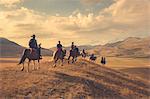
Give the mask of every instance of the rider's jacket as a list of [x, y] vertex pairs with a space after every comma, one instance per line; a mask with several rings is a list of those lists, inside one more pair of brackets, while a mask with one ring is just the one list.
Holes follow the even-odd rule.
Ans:
[[29, 46], [30, 48], [34, 48], [37, 49], [38, 48], [36, 39], [34, 39], [32, 38], [29, 42]]
[[71, 45], [71, 50], [73, 50], [75, 46], [73, 45]]
[[62, 45], [61, 44], [57, 44], [57, 48], [58, 50], [62, 50]]

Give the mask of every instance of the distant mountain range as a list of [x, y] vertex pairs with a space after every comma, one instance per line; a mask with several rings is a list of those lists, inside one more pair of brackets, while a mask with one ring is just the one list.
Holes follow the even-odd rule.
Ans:
[[[104, 45], [98, 45], [94, 46], [88, 45], [82, 45], [77, 47], [81, 50], [84, 49], [90, 54], [94, 53], [96, 55], [101, 56], [118, 57], [126, 57], [143, 58], [150, 58], [150, 37], [142, 38], [133, 37], [129, 37], [122, 41], [120, 41], [113, 43], [108, 43]], [[5, 38], [0, 38], [0, 57], [13, 57], [20, 56], [25, 48], [25, 47], [22, 46]], [[56, 47], [54, 47], [49, 49], [43, 48], [42, 49], [42, 55], [45, 56], [52, 56], [53, 52], [56, 51]], [[70, 49], [70, 47], [65, 47], [65, 49], [69, 51]]]
[[150, 37], [142, 38], [132, 37], [130, 37], [122, 41], [120, 41], [113, 43], [109, 43], [102, 46], [102, 45], [97, 46], [87, 52], [92, 53], [93, 53], [97, 55], [104, 56], [119, 57], [127, 57], [142, 58], [150, 58]]
[[[81, 52], [83, 49], [87, 50], [94, 49], [92, 48], [96, 46], [88, 45], [78, 45], [80, 46], [76, 46], [80, 49]], [[62, 47], [68, 51], [72, 48], [69, 46], [65, 47]], [[51, 51], [56, 51], [56, 47], [53, 47], [49, 49], [53, 50]]]
[[[0, 38], [0, 57], [17, 57], [21, 56], [22, 53], [25, 48], [26, 50], [26, 48], [16, 43], [5, 38]], [[53, 53], [54, 52], [48, 49], [42, 48], [42, 52], [41, 50], [43, 56], [48, 56], [46, 55], [52, 56]]]

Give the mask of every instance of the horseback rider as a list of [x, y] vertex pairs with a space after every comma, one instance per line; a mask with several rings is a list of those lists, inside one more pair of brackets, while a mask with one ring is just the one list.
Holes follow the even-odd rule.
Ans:
[[85, 49], [83, 49], [82, 52], [84, 54], [86, 54]]
[[93, 54], [91, 54], [90, 59], [90, 60], [95, 61], [97, 57]]
[[74, 42], [72, 42], [71, 49], [73, 51], [75, 47]]
[[82, 51], [82, 57], [86, 58], [84, 57], [86, 57], [86, 53], [84, 48]]
[[32, 49], [37, 49], [38, 47], [37, 42], [35, 38], [37, 36], [33, 35], [32, 36], [31, 35], [32, 39], [30, 39], [29, 43], [29, 47]]
[[106, 63], [106, 59], [107, 58], [103, 57], [101, 59], [101, 64], [105, 65]]
[[80, 52], [79, 54], [79, 48], [76, 46], [74, 46], [74, 50], [76, 51], [79, 56]]
[[79, 50], [77, 46], [74, 46], [74, 49], [77, 51], [75, 52], [79, 52]]
[[93, 54], [91, 54], [91, 58], [95, 58], [96, 56]]
[[40, 59], [42, 59], [41, 50], [41, 42], [38, 46], [38, 51], [39, 49], [38, 53], [39, 52]]
[[57, 47], [57, 51], [54, 53], [54, 58], [53, 56], [54, 62], [54, 67], [55, 67], [58, 60], [60, 59], [62, 63], [61, 66], [63, 66], [63, 59], [65, 58], [66, 54], [66, 50], [61, 48], [63, 48], [63, 47], [60, 41], [58, 41], [58, 43], [56, 47]]
[[57, 52], [62, 52], [62, 45], [60, 41], [58, 41], [57, 48]]
[[41, 58], [41, 45], [40, 43], [39, 46], [40, 48], [38, 48], [37, 40], [35, 39], [36, 37], [34, 34], [30, 37], [32, 37], [29, 42], [29, 46], [31, 49], [31, 53], [36, 52], [34, 53], [38, 53], [40, 58]]

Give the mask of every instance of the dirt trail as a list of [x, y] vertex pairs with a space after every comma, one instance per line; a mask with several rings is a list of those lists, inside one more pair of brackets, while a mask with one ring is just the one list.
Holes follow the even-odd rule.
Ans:
[[147, 98], [147, 99], [150, 97], [149, 82], [144, 81], [140, 79], [133, 77], [130, 75], [105, 67], [99, 65], [92, 62], [86, 60], [80, 59], [80, 60], [73, 64], [68, 64], [65, 62], [64, 66], [57, 66], [55, 69], [52, 62], [42, 62], [41, 67], [39, 70], [30, 71], [29, 73], [19, 71], [18, 67], [10, 68], [5, 69], [0, 71], [0, 96], [3, 97], [37, 97], [41, 99], [48, 99], [46, 98], [55, 99], [97, 99], [101, 98], [110, 99], [108, 98], [115, 99], [125, 99], [138, 98], [136, 99]]

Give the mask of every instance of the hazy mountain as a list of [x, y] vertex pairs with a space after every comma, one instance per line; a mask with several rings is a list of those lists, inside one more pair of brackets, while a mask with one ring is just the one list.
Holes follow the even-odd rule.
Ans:
[[[81, 46], [76, 45], [79, 49], [81, 52], [83, 49], [88, 50], [94, 49], [92, 48], [96, 46], [88, 45], [79, 45]], [[66, 49], [68, 51], [69, 51], [71, 47], [69, 46], [63, 48]], [[53, 47], [49, 49], [52, 49], [50, 50], [56, 51], [56, 47]]]
[[[107, 56], [118, 57], [143, 57], [147, 58], [150, 57], [150, 37], [144, 38], [130, 37], [122, 41], [120, 41], [113, 43], [108, 43], [104, 45], [95, 45], [97, 46], [85, 45], [77, 46], [80, 50], [81, 51], [83, 49], [88, 50], [86, 51], [90, 54], [93, 53], [97, 55]], [[0, 38], [0, 57], [11, 57], [20, 56], [25, 48], [26, 47], [23, 47], [14, 42], [7, 40], [9, 39], [4, 38]], [[43, 48], [42, 51], [42, 55], [52, 55], [53, 51], [56, 51], [56, 47], [52, 47], [54, 48], [47, 49]], [[70, 50], [70, 46], [68, 47], [64, 47], [65, 49], [69, 51]]]
[[113, 43], [109, 43], [102, 46], [97, 47], [91, 50], [89, 50], [90, 53], [94, 53], [98, 55], [108, 56], [127, 57], [150, 57], [150, 37], [144, 38], [130, 37], [122, 41], [120, 41]]
[[[22, 46], [16, 43], [5, 38], [0, 38], [0, 57], [19, 57], [22, 53], [25, 48], [25, 47]], [[42, 49], [42, 55], [50, 55], [51, 56], [53, 52], [50, 50], [43, 48]]]

